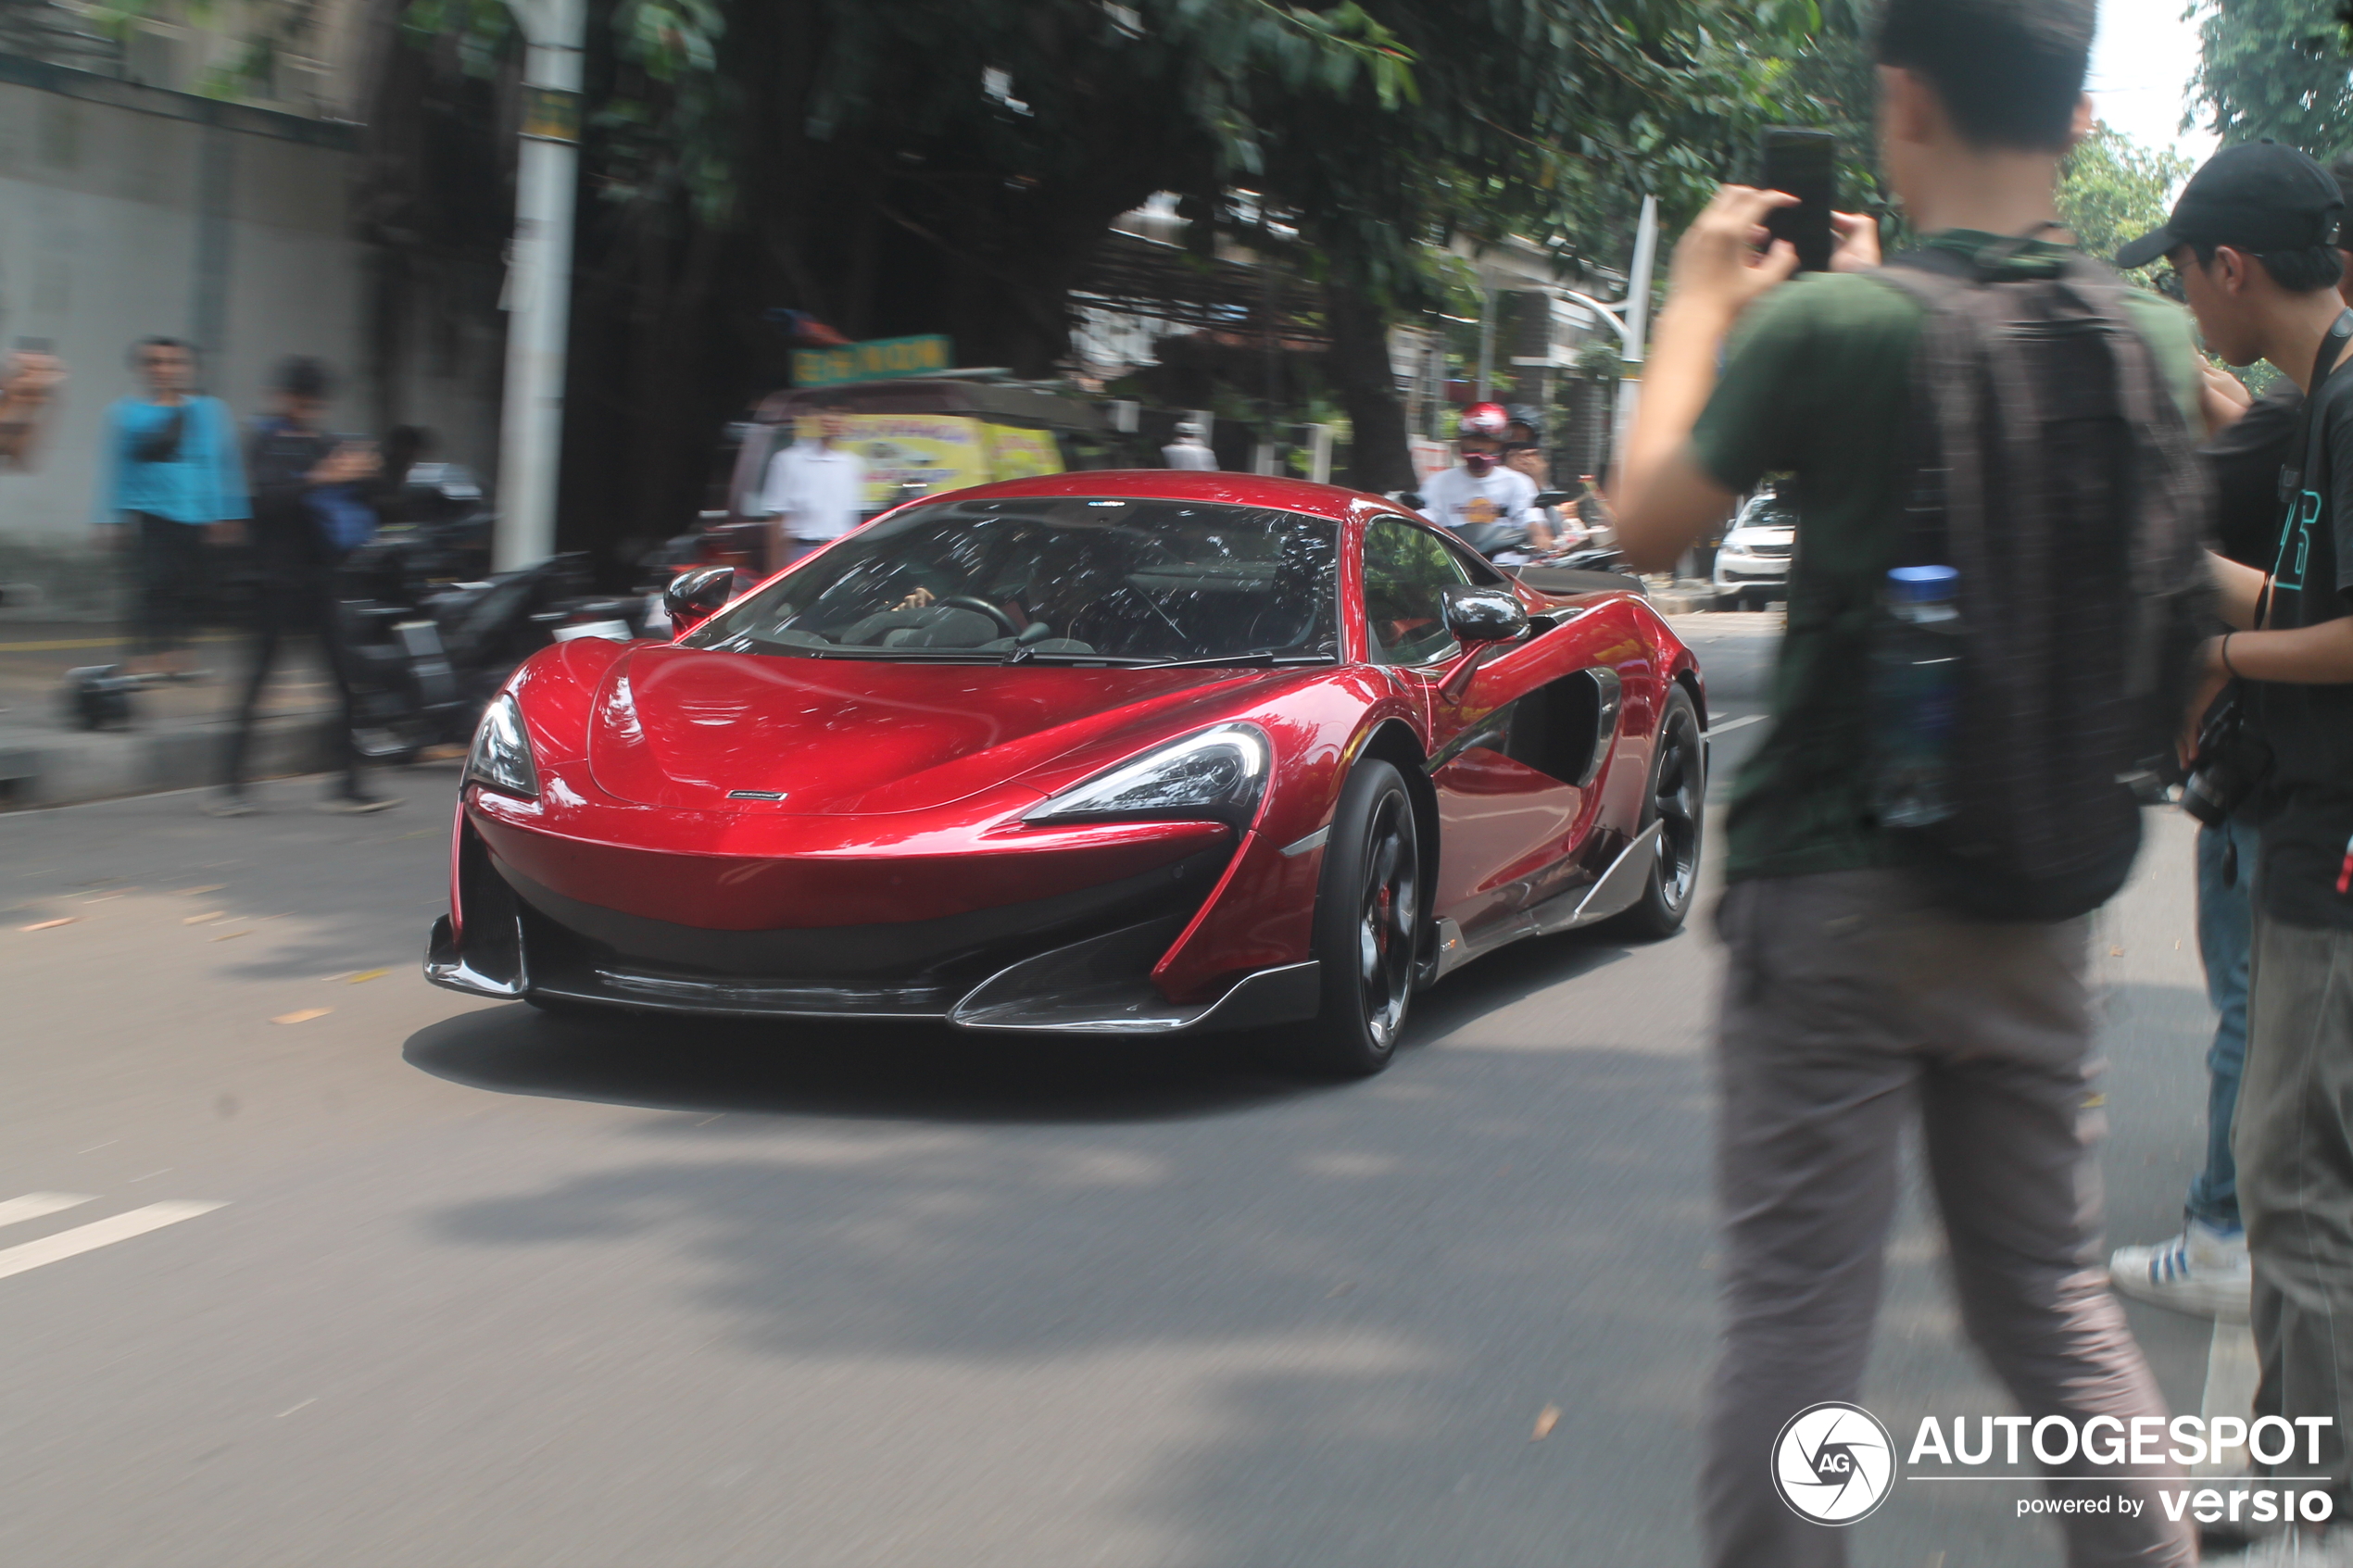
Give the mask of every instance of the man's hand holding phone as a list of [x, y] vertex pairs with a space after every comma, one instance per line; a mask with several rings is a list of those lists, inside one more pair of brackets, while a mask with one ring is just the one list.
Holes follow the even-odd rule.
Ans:
[[1872, 270], [1882, 264], [1878, 222], [1872, 215], [1833, 211], [1830, 214], [1834, 245], [1829, 270], [1836, 272], [1859, 272]]
[[1699, 317], [1716, 332], [1726, 331], [1753, 302], [1790, 277], [1797, 270], [1798, 255], [1790, 242], [1771, 240], [1766, 220], [1774, 210], [1795, 205], [1797, 198], [1785, 193], [1729, 184], [1720, 188], [1714, 199], [1677, 242], [1670, 267], [1667, 312]]

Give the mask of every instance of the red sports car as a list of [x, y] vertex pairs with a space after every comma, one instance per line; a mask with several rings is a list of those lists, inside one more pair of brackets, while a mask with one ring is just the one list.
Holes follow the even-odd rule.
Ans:
[[[447, 987], [546, 1006], [800, 1019], [939, 1019], [964, 1029], [1133, 1035], [1274, 1026], [1308, 1071], [1365, 1074], [1390, 1060], [1414, 992], [1503, 943], [1615, 918], [1634, 934], [1666, 935], [1686, 918], [1701, 850], [1705, 696], [1693, 656], [1636, 591], [1542, 594], [1500, 572], [1448, 534], [1378, 496], [1289, 480], [1162, 471], [1079, 472], [987, 485], [910, 504], [874, 521], [660, 643], [571, 639], [534, 656], [485, 715], [468, 762], [453, 841], [451, 912], [433, 929], [426, 973]], [[712, 582], [706, 571], [673, 585], [682, 621]]]

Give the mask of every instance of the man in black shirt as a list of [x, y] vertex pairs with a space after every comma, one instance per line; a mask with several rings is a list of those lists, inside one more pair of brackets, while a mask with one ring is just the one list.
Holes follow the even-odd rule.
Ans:
[[2251, 1316], [2260, 1364], [2257, 1415], [2322, 1418], [2320, 1456], [2340, 1518], [2353, 1502], [2353, 1456], [2344, 1435], [2353, 1410], [2353, 1338], [2339, 1354], [2335, 1319], [2353, 1321], [2353, 375], [2335, 371], [2353, 335], [2353, 317], [2336, 293], [2344, 264], [2334, 245], [2345, 205], [2334, 181], [2307, 156], [2269, 143], [2226, 148], [2195, 175], [2166, 226], [2122, 251], [2121, 265], [2171, 257], [2208, 345], [2233, 364], [2265, 358], [2301, 387], [2307, 402], [2289, 446], [2265, 569], [2212, 557], [2230, 632], [2204, 646], [2192, 725], [2228, 682], [2242, 683], [2255, 731], [2274, 758], [2254, 805], [2259, 822], [2247, 1054], [2233, 1138], [2253, 1279]]
[[373, 532], [372, 513], [354, 514], [369, 504], [359, 492], [377, 476], [380, 464], [373, 445], [331, 436], [320, 425], [331, 392], [327, 370], [316, 359], [289, 358], [278, 370], [278, 414], [255, 422], [246, 457], [252, 492], [257, 591], [254, 653], [227, 754], [225, 789], [206, 808], [212, 815], [243, 816], [254, 809], [244, 790], [246, 756], [260, 694], [288, 633], [315, 630], [341, 702], [333, 740], [344, 775], [317, 808], [325, 811], [364, 814], [398, 805], [398, 798], [370, 794], [363, 785], [353, 739], [354, 702], [343, 649], [335, 632], [334, 572], [356, 533]]

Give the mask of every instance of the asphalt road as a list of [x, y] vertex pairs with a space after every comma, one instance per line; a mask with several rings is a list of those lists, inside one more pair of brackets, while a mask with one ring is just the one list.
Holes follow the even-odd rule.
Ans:
[[[938, 1032], [582, 1026], [427, 988], [416, 962], [442, 891], [450, 771], [413, 771], [403, 809], [359, 821], [308, 813], [316, 784], [273, 785], [267, 815], [215, 822], [182, 795], [0, 818], [0, 1563], [36, 1565], [1680, 1565], [1691, 1562], [1694, 1415], [1713, 1336], [1706, 1039], [1718, 955], [1703, 925], [1649, 947], [1575, 935], [1496, 954], [1420, 999], [1410, 1048], [1384, 1077], [1339, 1089], [1282, 1082], [1230, 1049], [980, 1041]], [[2170, 1228], [2201, 1131], [2204, 1009], [2191, 937], [2187, 834], [2168, 821], [2100, 935], [2112, 1002], [2110, 1207], [2125, 1240]], [[1898, 1240], [1867, 1400], [1902, 1432], [1922, 1414], [2002, 1408], [1958, 1336], [1916, 1193]], [[1854, 1534], [1856, 1563], [1932, 1568], [2056, 1562], [2056, 1539], [1989, 1486], [1906, 1488]], [[1728, 771], [1748, 746], [1777, 616], [1693, 617]], [[2202, 1325], [2151, 1311], [2135, 1318], [2176, 1405], [2196, 1409], [2207, 1343]]]

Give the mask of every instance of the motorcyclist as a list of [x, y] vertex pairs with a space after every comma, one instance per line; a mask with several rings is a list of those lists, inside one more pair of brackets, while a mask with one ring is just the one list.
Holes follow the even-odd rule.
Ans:
[[1509, 421], [1506, 410], [1495, 403], [1472, 404], [1460, 417], [1457, 444], [1461, 465], [1435, 475], [1423, 489], [1422, 515], [1453, 532], [1480, 553], [1489, 555], [1527, 546], [1531, 519], [1530, 508], [1538, 490], [1531, 478], [1502, 464], [1501, 450]]

